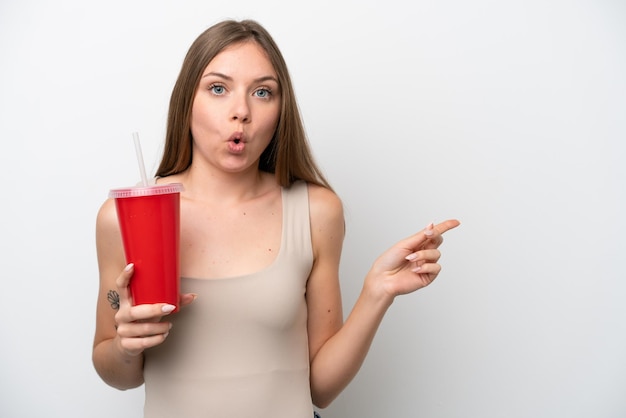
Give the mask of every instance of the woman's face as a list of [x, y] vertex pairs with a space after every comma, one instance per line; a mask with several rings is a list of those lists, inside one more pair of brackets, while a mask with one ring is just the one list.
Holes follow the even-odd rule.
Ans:
[[191, 129], [193, 140], [193, 164], [206, 163], [229, 172], [238, 172], [248, 169], [257, 169], [259, 157], [271, 141], [277, 126], [281, 107], [281, 94], [277, 75], [264, 50], [254, 41], [231, 45], [218, 54], [208, 65], [204, 71], [194, 98], [191, 119]]

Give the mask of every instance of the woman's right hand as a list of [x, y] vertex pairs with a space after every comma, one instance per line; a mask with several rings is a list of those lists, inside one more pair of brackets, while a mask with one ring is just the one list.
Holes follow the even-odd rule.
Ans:
[[[119, 309], [115, 315], [115, 320], [119, 346], [124, 353], [130, 356], [140, 355], [145, 349], [156, 346], [164, 342], [168, 335], [172, 325], [167, 321], [162, 321], [163, 317], [168, 315], [175, 309], [174, 305], [164, 303], [148, 304], [133, 306], [129, 288], [129, 283], [134, 271], [134, 267], [132, 263], [126, 266], [116, 280], [116, 284], [119, 297]], [[193, 300], [193, 295], [185, 295], [180, 299], [187, 304]]]

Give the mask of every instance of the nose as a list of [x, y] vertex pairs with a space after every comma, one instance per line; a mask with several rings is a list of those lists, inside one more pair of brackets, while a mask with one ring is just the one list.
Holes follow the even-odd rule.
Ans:
[[238, 121], [242, 123], [246, 123], [250, 121], [250, 108], [247, 97], [235, 97], [231, 111], [231, 120]]

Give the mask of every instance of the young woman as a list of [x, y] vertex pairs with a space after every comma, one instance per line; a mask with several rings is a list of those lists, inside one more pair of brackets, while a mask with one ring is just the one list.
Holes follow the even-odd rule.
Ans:
[[338, 272], [344, 232], [342, 204], [312, 160], [285, 62], [272, 38], [260, 24], [249, 21], [223, 21], [203, 32], [190, 47], [171, 97], [164, 155], [155, 180], [159, 183], [182, 183], [181, 206], [181, 311], [170, 315], [174, 307], [163, 303], [133, 306], [128, 287], [134, 268], [125, 261], [114, 204], [110, 199], [103, 204], [97, 218], [97, 243], [100, 283], [93, 357], [95, 368], [106, 383], [121, 390], [146, 384], [145, 417], [236, 417], [311, 418], [314, 406], [327, 407], [358, 372], [385, 312], [396, 296], [416, 291], [432, 282], [441, 270], [438, 262], [443, 233], [459, 224], [455, 219], [429, 226], [393, 246], [376, 260], [364, 280], [362, 292], [344, 324]]

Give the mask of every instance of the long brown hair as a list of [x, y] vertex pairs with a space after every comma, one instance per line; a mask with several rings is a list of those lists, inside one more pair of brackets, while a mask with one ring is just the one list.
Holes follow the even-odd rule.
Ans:
[[192, 159], [192, 140], [190, 123], [193, 100], [203, 72], [213, 58], [229, 45], [253, 40], [264, 49], [277, 74], [281, 93], [281, 110], [277, 128], [272, 139], [260, 158], [259, 170], [274, 173], [279, 184], [284, 187], [290, 186], [294, 181], [301, 180], [331, 188], [314, 161], [308, 142], [286, 64], [280, 51], [269, 33], [258, 23], [252, 20], [235, 21], [227, 20], [214, 25], [202, 33], [192, 44], [183, 62], [180, 73], [171, 95], [167, 125], [166, 138], [163, 157], [156, 173], [157, 177], [164, 177], [182, 172], [190, 166]]

